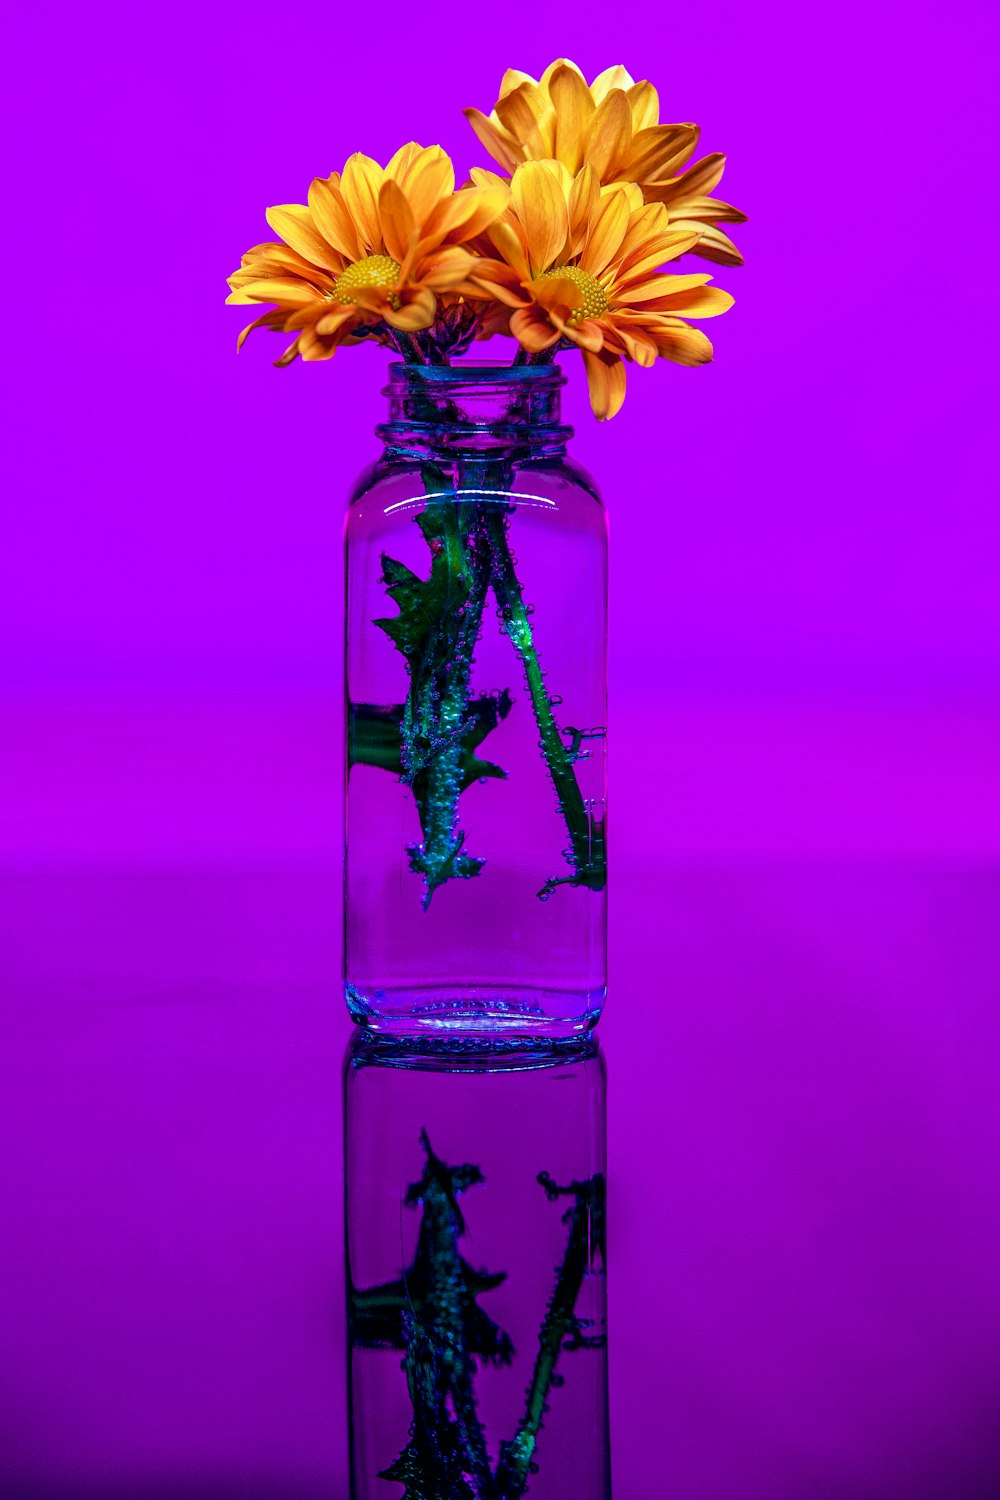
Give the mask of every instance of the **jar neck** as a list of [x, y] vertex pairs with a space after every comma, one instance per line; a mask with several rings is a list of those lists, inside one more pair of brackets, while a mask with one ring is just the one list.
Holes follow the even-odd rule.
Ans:
[[389, 400], [389, 420], [375, 430], [390, 453], [427, 457], [484, 456], [513, 459], [563, 452], [573, 429], [560, 423], [560, 391], [566, 379], [555, 365], [519, 366], [466, 363], [448, 367], [395, 363], [390, 366], [390, 383], [383, 389]]

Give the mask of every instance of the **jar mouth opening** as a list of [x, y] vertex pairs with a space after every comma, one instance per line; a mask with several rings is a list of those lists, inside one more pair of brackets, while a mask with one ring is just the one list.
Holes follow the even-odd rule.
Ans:
[[530, 366], [479, 360], [447, 366], [421, 365], [398, 362], [390, 365], [390, 383], [382, 389], [389, 402], [389, 421], [375, 430], [388, 445], [408, 447], [411, 443], [428, 444], [441, 451], [532, 450], [563, 446], [573, 431], [560, 422], [560, 392], [567, 379], [555, 364]]
[[391, 385], [389, 389], [417, 385], [440, 387], [444, 385], [509, 386], [529, 384], [556, 387], [566, 384], [566, 378], [559, 366], [554, 364], [540, 365], [514, 365], [500, 361], [468, 360], [445, 366], [413, 364], [405, 362], [392, 362], [389, 367]]

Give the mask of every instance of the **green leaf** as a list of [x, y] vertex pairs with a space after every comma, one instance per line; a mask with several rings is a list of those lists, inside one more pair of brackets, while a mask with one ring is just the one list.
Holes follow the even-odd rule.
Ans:
[[[403, 704], [383, 706], [359, 703], [350, 706], [348, 726], [348, 759], [350, 765], [367, 765], [385, 769], [399, 776], [403, 774], [402, 749], [402, 730], [405, 708]], [[483, 778], [505, 779], [507, 774], [499, 764], [476, 757], [475, 751], [508, 715], [514, 702], [506, 689], [497, 695], [483, 694], [469, 700], [464, 730], [460, 742], [460, 792]], [[418, 777], [413, 784], [419, 807], [424, 778]]]
[[[424, 877], [426, 908], [435, 890], [449, 879], [477, 876], [485, 860], [465, 851], [465, 833], [459, 826], [458, 797], [477, 778], [504, 776], [502, 769], [472, 753], [510, 708], [510, 699], [470, 698], [470, 676], [490, 577], [491, 555], [476, 505], [458, 501], [436, 470], [426, 476], [428, 504], [415, 520], [430, 551], [430, 571], [425, 579], [387, 553], [382, 556], [382, 582], [399, 613], [374, 621], [405, 658], [411, 685], [398, 720], [398, 775], [413, 789], [421, 825], [422, 841], [407, 848], [412, 869]], [[384, 717], [358, 759], [396, 769], [388, 722]], [[392, 707], [377, 712], [394, 714]]]

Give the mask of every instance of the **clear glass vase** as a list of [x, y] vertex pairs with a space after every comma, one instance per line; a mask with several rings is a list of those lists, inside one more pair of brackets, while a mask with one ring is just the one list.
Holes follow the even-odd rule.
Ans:
[[345, 1069], [345, 1194], [348, 1306], [351, 1500], [521, 1500], [607, 1500], [610, 1495], [605, 1270], [606, 1213], [605, 1074], [601, 1057], [592, 1038], [507, 1053], [477, 1051], [471, 1039], [431, 1054], [429, 1042], [356, 1033]]
[[345, 899], [345, 994], [353, 1019], [374, 1030], [401, 1032], [458, 1029], [559, 1037], [587, 1031], [598, 1019], [606, 990], [606, 514], [592, 480], [565, 455], [571, 430], [560, 423], [561, 374], [555, 366], [391, 366], [388, 422], [377, 430], [385, 449], [353, 494], [346, 525], [347, 813]]

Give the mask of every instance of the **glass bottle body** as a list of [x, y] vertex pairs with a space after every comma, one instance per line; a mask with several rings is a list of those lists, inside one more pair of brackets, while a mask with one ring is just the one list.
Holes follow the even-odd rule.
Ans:
[[598, 1018], [606, 987], [606, 519], [594, 486], [565, 456], [566, 429], [557, 425], [559, 374], [551, 370], [395, 368], [385, 452], [353, 496], [346, 527], [347, 838], [345, 908], [345, 989], [352, 1016], [373, 1030], [482, 1030], [560, 1036], [588, 1030]]
[[607, 1382], [605, 1247], [605, 1076], [601, 1057], [590, 1039], [516, 1057], [406, 1054], [400, 1041], [368, 1036], [353, 1046], [346, 1065], [346, 1223], [352, 1500], [377, 1500], [392, 1478], [413, 1494], [470, 1500], [565, 1500], [606, 1500], [610, 1493]]

